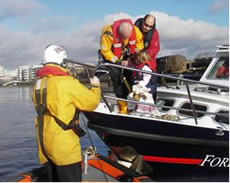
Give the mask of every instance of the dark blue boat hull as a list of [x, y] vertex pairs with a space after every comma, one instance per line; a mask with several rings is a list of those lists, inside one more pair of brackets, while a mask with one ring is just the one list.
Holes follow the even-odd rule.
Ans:
[[88, 127], [96, 131], [105, 143], [111, 148], [130, 146], [134, 148], [153, 169], [152, 178], [159, 181], [229, 181], [229, 132], [226, 130], [222, 136], [216, 135], [218, 131], [217, 129], [202, 128], [197, 126], [192, 126], [163, 122], [158, 120], [142, 119], [136, 117], [132, 117], [113, 115], [103, 113], [89, 112], [84, 113], [88, 120]]

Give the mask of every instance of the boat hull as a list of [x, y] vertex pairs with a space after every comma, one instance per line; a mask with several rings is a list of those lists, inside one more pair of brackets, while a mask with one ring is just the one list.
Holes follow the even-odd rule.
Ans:
[[142, 155], [143, 159], [153, 168], [153, 172], [150, 176], [156, 180], [163, 181], [229, 181], [229, 144], [229, 132], [225, 130], [221, 137], [218, 134], [218, 129], [205, 128], [194, 126], [185, 125], [178, 123], [163, 122], [160, 120], [153, 120], [146, 118], [131, 117], [124, 115], [117, 115], [95, 112], [86, 112], [85, 115], [89, 120], [88, 124], [89, 128], [95, 130], [102, 139], [112, 150], [118, 147], [123, 147], [130, 146], [134, 148], [138, 154]]

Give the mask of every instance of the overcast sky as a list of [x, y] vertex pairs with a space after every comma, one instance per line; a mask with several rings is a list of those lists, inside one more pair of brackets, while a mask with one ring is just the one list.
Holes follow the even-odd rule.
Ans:
[[229, 44], [229, 0], [147, 0], [143, 1], [137, 0], [118, 0], [114, 1], [102, 0], [91, 0], [0, 0], [0, 65], [9, 70], [13, 70], [22, 65], [40, 64], [44, 48], [51, 43], [64, 45], [67, 49], [69, 58], [84, 62], [97, 63], [97, 51], [99, 48], [100, 33], [102, 28], [105, 24], [112, 24], [113, 21], [120, 18], [129, 18], [134, 21], [148, 13], [155, 15], [157, 20], [157, 27], [160, 37], [161, 49], [157, 57], [173, 54], [181, 54], [185, 56], [189, 59], [192, 59], [198, 55], [207, 53], [211, 54], [215, 52], [215, 45]]

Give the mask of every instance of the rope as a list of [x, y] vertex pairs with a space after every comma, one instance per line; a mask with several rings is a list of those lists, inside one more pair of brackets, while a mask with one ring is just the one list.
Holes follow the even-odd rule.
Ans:
[[95, 157], [96, 151], [96, 147], [92, 146], [88, 146], [86, 150], [84, 151], [87, 155], [89, 159], [93, 159], [91, 158]]

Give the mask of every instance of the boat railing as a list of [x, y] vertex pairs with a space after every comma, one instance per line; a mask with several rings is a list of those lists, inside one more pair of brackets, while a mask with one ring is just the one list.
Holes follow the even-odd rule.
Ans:
[[[155, 104], [146, 102], [142, 102], [128, 99], [122, 99], [118, 97], [108, 96], [110, 95], [104, 95], [105, 98], [115, 100], [120, 100], [130, 102], [136, 104], [143, 104], [157, 107], [158, 108], [163, 108], [177, 110], [189, 112], [193, 112], [192, 111], [191, 109], [177, 108], [179, 107], [173, 107], [162, 105]], [[196, 113], [205, 114], [212, 115], [227, 116], [226, 114], [217, 113], [211, 112], [199, 111], [201, 110], [196, 110]]]
[[133, 68], [120, 65], [108, 63], [102, 63], [98, 65], [97, 66], [88, 64], [73, 60], [69, 59], [64, 59], [64, 63], [71, 63], [79, 65], [85, 66], [86, 70], [89, 70], [86, 68], [91, 68], [95, 69], [95, 71], [100, 69], [104, 69], [110, 67], [114, 67], [127, 70], [133, 71], [140, 72], [156, 76], [161, 77], [163, 77], [174, 80], [179, 80], [184, 82], [198, 84], [207, 85], [219, 88], [229, 88], [229, 86], [222, 85], [218, 84], [214, 84], [206, 82], [199, 81], [188, 79], [182, 77], [178, 77], [172, 76], [169, 74], [162, 74], [154, 72], [145, 71]]
[[[162, 77], [177, 81], [183, 82], [186, 86], [187, 91], [191, 106], [191, 109], [187, 109], [162, 105], [155, 104], [127, 99], [105, 95], [102, 90], [102, 97], [106, 105], [110, 112], [114, 111], [113, 110], [109, 103], [107, 99], [116, 100], [120, 100], [125, 101], [136, 104], [141, 104], [154, 106], [158, 108], [162, 108], [177, 110], [183, 111], [192, 112], [196, 124], [198, 124], [197, 118], [197, 114], [215, 115], [222, 116], [226, 117], [229, 114], [220, 113], [208, 112], [197, 110], [195, 109], [192, 98], [189, 86], [191, 84], [197, 84], [210, 86], [216, 88], [227, 88], [228, 92], [229, 91], [229, 87], [224, 85], [208, 83], [206, 82], [199, 81], [188, 79], [181, 77], [177, 77], [165, 74], [162, 74], [153, 72], [145, 71], [129, 67], [127, 67], [115, 64], [107, 63], [102, 63], [96, 66], [91, 65], [84, 63], [68, 59], [64, 59], [64, 62], [74, 63], [75, 64], [80, 65], [85, 67], [87, 73], [88, 79], [91, 77], [89, 73], [88, 68], [92, 68], [95, 70], [93, 71], [101, 70], [105, 70], [109, 68], [107, 67], [115, 67], [121, 69], [144, 73], [152, 75], [158, 77]], [[93, 75], [95, 74], [94, 72]]]
[[140, 72], [148, 74], [159, 77], [162, 77], [178, 81], [182, 81], [186, 83], [190, 83], [206, 85], [215, 87], [220, 88], [229, 88], [228, 86], [217, 84], [213, 84], [206, 82], [199, 81], [188, 79], [182, 77], [178, 77], [172, 76], [168, 74], [162, 74], [153, 72], [145, 71], [129, 67], [127, 67], [119, 65], [107, 63], [102, 63], [94, 68], [96, 68], [96, 70], [105, 68], [106, 67], [116, 67], [122, 69], [133, 71]]

